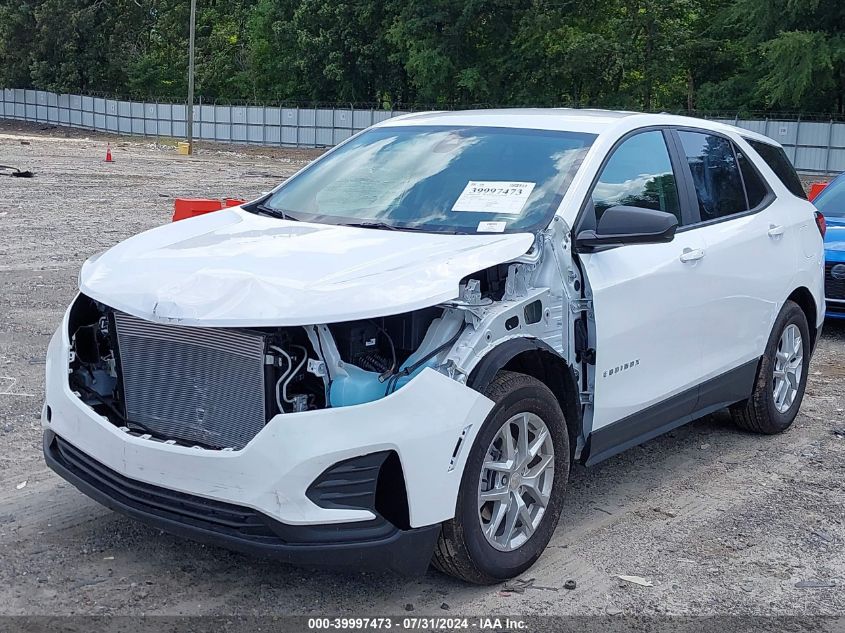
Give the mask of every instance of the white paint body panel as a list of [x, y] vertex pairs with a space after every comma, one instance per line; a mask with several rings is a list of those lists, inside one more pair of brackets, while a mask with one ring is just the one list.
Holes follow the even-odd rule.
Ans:
[[730, 129], [724, 131], [757, 167], [775, 193], [775, 199], [759, 212], [692, 228], [690, 232], [699, 234], [703, 241], [705, 256], [698, 263], [700, 282], [693, 290], [701, 296], [702, 381], [718, 376], [762, 355], [775, 320], [788, 296], [798, 287], [809, 289], [816, 303], [817, 322], [808, 324], [811, 330], [822, 325], [824, 318], [823, 240], [813, 219], [815, 208], [811, 203], [793, 196], [765, 162], [756, 158], [756, 153], [743, 138], [751, 135]]
[[[793, 280], [799, 260], [798, 223], [790, 219], [791, 210], [784, 201], [777, 201], [758, 213], [694, 229], [703, 241], [704, 258], [697, 263], [698, 281], [690, 290], [698, 295], [701, 299], [699, 340], [701, 347], [701, 380], [712, 378], [761, 356], [778, 313], [793, 288]], [[784, 226], [784, 235], [774, 238], [767, 235], [770, 226]]]
[[142, 439], [125, 433], [90, 409], [70, 391], [67, 381], [68, 340], [66, 318], [48, 348], [46, 400], [52, 410], [51, 423], [42, 417], [43, 428], [51, 430], [104, 465], [132, 479], [186, 493], [250, 507], [289, 525], [342, 523], [373, 519], [369, 510], [320, 508], [304, 495], [308, 487], [325, 469], [344, 459], [384, 450], [396, 450], [402, 465], [408, 492], [410, 521], [413, 528], [434, 524], [452, 518], [467, 451], [462, 451], [452, 471], [449, 467], [454, 448], [464, 428], [470, 426], [465, 441], [471, 443], [493, 404], [488, 398], [428, 368], [402, 389], [378, 401], [362, 405], [276, 416], [240, 451], [203, 450]]
[[482, 235], [457, 235], [378, 230], [288, 221], [258, 215], [234, 208], [176, 222], [134, 236], [85, 263], [80, 274], [80, 289], [84, 294], [137, 317], [153, 321], [189, 325], [239, 327], [284, 326], [339, 322], [407, 312], [455, 298], [461, 278], [482, 269], [524, 255], [535, 239], [532, 234]]
[[627, 246], [582, 256], [582, 263], [592, 291], [594, 305], [597, 358], [593, 415], [593, 431], [677, 394], [700, 382], [702, 349], [701, 336], [703, 324], [700, 311], [705, 304], [698, 291], [700, 275], [696, 265], [681, 263], [680, 257], [685, 248], [702, 248], [702, 239], [694, 232], [678, 233], [670, 243]]

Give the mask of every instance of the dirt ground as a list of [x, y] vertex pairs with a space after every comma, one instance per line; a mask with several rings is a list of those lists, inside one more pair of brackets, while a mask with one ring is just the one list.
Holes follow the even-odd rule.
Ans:
[[[0, 123], [0, 163], [36, 171], [34, 179], [0, 177], [0, 543], [0, 614], [210, 614], [244, 616], [275, 614], [524, 614], [845, 615], [845, 438], [833, 431], [845, 423], [845, 326], [828, 324], [812, 363], [806, 398], [793, 428], [777, 437], [760, 437], [736, 430], [725, 413], [709, 416], [590, 469], [574, 469], [561, 523], [545, 555], [519, 582], [497, 587], [469, 587], [431, 570], [423, 578], [407, 579], [379, 574], [348, 574], [300, 569], [251, 558], [165, 535], [100, 507], [52, 473], [42, 462], [40, 416], [43, 393], [44, 358], [47, 344], [75, 290], [79, 267], [87, 257], [133, 234], [169, 221], [174, 196], [258, 196], [305, 164], [316, 152], [202, 146], [193, 158], [177, 156], [172, 146], [156, 146], [150, 139], [111, 138], [115, 163], [105, 164], [106, 136]], [[617, 579], [617, 574], [641, 576], [654, 584], [646, 587]], [[563, 589], [568, 579], [576, 580], [576, 590]]]

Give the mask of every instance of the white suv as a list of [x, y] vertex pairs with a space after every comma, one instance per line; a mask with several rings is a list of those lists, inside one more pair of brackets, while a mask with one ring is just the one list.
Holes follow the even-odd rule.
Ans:
[[337, 146], [259, 201], [150, 230], [89, 259], [81, 269], [78, 294], [49, 346], [43, 423], [45, 460], [63, 477], [106, 506], [176, 534], [294, 563], [421, 572], [430, 564], [470, 582], [493, 583], [522, 573], [541, 555], [559, 521], [571, 462], [594, 463], [717, 409], [729, 406], [739, 427], [768, 434], [786, 430], [797, 414], [824, 311], [822, 240], [812, 205], [789, 190], [796, 174], [768, 164], [753, 147], [764, 143], [781, 160], [783, 149], [763, 136], [715, 123], [676, 116], [573, 110], [510, 110], [412, 114], [380, 123]]

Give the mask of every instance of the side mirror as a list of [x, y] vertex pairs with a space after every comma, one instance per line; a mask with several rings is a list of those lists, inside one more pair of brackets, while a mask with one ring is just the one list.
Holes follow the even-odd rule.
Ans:
[[585, 230], [578, 233], [575, 242], [576, 246], [588, 251], [601, 246], [613, 246], [633, 244], [659, 243], [672, 241], [678, 225], [677, 217], [667, 212], [631, 206], [620, 206], [609, 207], [602, 215], [595, 230]]

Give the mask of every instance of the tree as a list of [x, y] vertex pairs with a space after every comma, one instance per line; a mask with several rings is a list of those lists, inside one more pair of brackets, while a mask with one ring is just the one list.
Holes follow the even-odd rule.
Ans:
[[28, 1], [0, 3], [0, 83], [8, 87], [27, 87], [31, 85], [30, 67], [33, 52], [31, 46], [36, 30], [36, 22], [34, 12], [36, 2]]
[[723, 21], [745, 47], [738, 74], [756, 78], [746, 83], [757, 104], [767, 108], [806, 109], [812, 111], [831, 110], [845, 114], [845, 3], [831, 0], [738, 0], [724, 12]]
[[[832, 0], [199, 0], [196, 47], [196, 92], [208, 99], [376, 102], [388, 108], [397, 104], [472, 105], [559, 105], [656, 110], [801, 110], [845, 113], [845, 3]], [[184, 0], [0, 0], [0, 82], [6, 86], [74, 92], [105, 92], [141, 98], [185, 98], [187, 63], [188, 3]]]
[[520, 15], [530, 7], [530, 0], [465, 0], [459, 3], [452, 0], [391, 0], [389, 8], [393, 18], [388, 27], [387, 38], [393, 50], [389, 60], [400, 65], [407, 76], [408, 89], [404, 96], [406, 100], [437, 104], [506, 103], [513, 87], [506, 71], [512, 64], [511, 43], [515, 36]]

